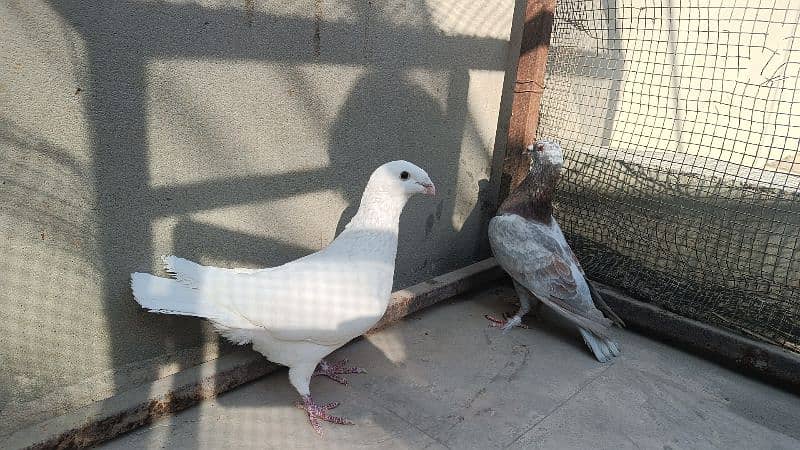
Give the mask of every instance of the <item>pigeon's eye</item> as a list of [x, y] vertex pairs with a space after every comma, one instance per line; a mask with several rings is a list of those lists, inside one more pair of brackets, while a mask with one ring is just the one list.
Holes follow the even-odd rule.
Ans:
[[402, 173], [401, 171], [400, 178], [403, 180], [407, 180], [409, 177], [409, 173], [407, 171], [403, 171]]
[[544, 145], [542, 144], [538, 144], [536, 147], [537, 151], [541, 151], [540, 152], [544, 150]]

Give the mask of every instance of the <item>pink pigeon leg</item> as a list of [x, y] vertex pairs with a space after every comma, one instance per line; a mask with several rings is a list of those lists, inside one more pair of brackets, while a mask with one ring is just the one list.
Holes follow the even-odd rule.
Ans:
[[523, 323], [522, 323], [520, 315], [515, 315], [512, 317], [510, 313], [503, 313], [503, 319], [498, 319], [490, 315], [485, 315], [485, 318], [490, 322], [489, 325], [491, 327], [501, 328], [504, 332], [514, 327], [518, 327], [528, 329], [529, 327]]
[[337, 424], [346, 425], [352, 425], [355, 423], [343, 417], [334, 416], [327, 413], [328, 411], [337, 407], [341, 403], [337, 402], [333, 402], [322, 405], [316, 404], [309, 394], [305, 396], [302, 396], [302, 402], [297, 402], [295, 405], [299, 408], [305, 410], [308, 414], [310, 423], [314, 429], [319, 435], [323, 434], [321, 426], [321, 421], [325, 421]]
[[516, 326], [521, 328], [528, 329], [528, 326], [521, 322], [521, 318], [527, 314], [534, 318], [538, 316], [542, 307], [542, 303], [537, 301], [537, 303], [533, 307], [526, 311], [522, 306], [517, 313], [513, 315], [507, 312], [503, 314], [503, 320], [499, 320], [489, 315], [484, 315], [491, 322], [490, 326], [497, 327], [505, 327], [510, 328]]
[[312, 376], [323, 375], [343, 385], [348, 385], [348, 380], [340, 375], [345, 374], [355, 374], [366, 373], [365, 369], [357, 367], [345, 367], [348, 361], [346, 358], [336, 363], [329, 363], [322, 359], [317, 368], [313, 373]]
[[528, 328], [522, 321], [522, 317], [528, 313], [531, 309], [531, 304], [533, 304], [535, 309], [534, 314], [536, 314], [541, 306], [541, 302], [530, 293], [525, 287], [514, 280], [514, 285], [520, 303], [520, 307], [516, 314], [512, 316], [507, 313], [503, 315], [503, 320], [497, 319], [489, 315], [484, 316], [490, 321], [490, 326], [500, 328], [504, 333], [515, 327]]

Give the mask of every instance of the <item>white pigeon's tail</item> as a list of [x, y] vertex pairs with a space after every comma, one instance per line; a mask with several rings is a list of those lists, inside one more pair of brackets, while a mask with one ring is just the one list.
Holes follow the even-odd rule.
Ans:
[[209, 319], [217, 330], [225, 336], [238, 344], [243, 344], [249, 342], [249, 335], [246, 330], [254, 329], [254, 325], [235, 312], [203, 296], [202, 290], [187, 286], [176, 280], [164, 278], [138, 272], [131, 275], [131, 286], [135, 300], [144, 308], [152, 312], [166, 314], [193, 316]]
[[203, 284], [212, 284], [216, 282], [225, 282], [228, 281], [219, 279], [228, 277], [232, 274], [243, 274], [254, 273], [270, 269], [258, 269], [236, 268], [232, 269], [204, 266], [189, 260], [175, 256], [170, 255], [168, 256], [162, 256], [162, 259], [165, 271], [174, 277], [177, 281], [186, 286], [192, 288], [198, 288]]
[[190, 288], [174, 280], [137, 272], [131, 275], [131, 286], [135, 300], [144, 308], [152, 312], [167, 314], [185, 315], [208, 318], [216, 318], [220, 316], [218, 309], [211, 303], [203, 300], [198, 291]]
[[598, 361], [604, 363], [609, 361], [620, 354], [618, 346], [614, 341], [607, 337], [596, 336], [595, 334], [582, 328], [578, 328], [585, 342], [589, 347]]
[[191, 261], [171, 255], [162, 257], [163, 264], [166, 271], [181, 283], [190, 287], [197, 287], [200, 281], [204, 279], [204, 272], [206, 268], [201, 265]]

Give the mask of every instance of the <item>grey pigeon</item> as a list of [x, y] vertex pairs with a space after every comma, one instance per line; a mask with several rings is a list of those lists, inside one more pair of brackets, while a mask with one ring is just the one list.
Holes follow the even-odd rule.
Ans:
[[[522, 326], [521, 318], [530, 311], [532, 304], [538, 307], [543, 303], [565, 319], [576, 325], [585, 342], [599, 362], [606, 362], [620, 354], [618, 345], [606, 334], [612, 322], [624, 327], [622, 320], [609, 308], [600, 295], [587, 279], [579, 262], [566, 241], [558, 223], [553, 216], [552, 200], [563, 164], [563, 152], [558, 143], [547, 141], [538, 141], [526, 149], [531, 158], [530, 171], [524, 180], [504, 201], [495, 217], [490, 220], [488, 231], [490, 244], [497, 262], [511, 277], [520, 302], [520, 308], [514, 316], [507, 320], [499, 320], [487, 315], [492, 325], [507, 331], [516, 326]], [[602, 309], [609, 318], [604, 317], [598, 308]]]
[[132, 273], [131, 283], [135, 301], [151, 312], [207, 318], [219, 333], [237, 344], [252, 343], [254, 349], [272, 361], [289, 367], [289, 380], [302, 397], [298, 407], [305, 410], [314, 429], [321, 434], [321, 421], [343, 424], [353, 424], [346, 419], [328, 414], [339, 403], [317, 404], [311, 397], [309, 383], [313, 375], [325, 375], [338, 382], [347, 384], [341, 374], [362, 373], [362, 369], [344, 367], [344, 362], [330, 363], [323, 360], [325, 356], [368, 330], [381, 319], [390, 301], [398, 239], [399, 218], [408, 199], [418, 193], [435, 195], [435, 188], [426, 172], [414, 164], [404, 161], [394, 161], [382, 165], [373, 172], [363, 194], [358, 211], [342, 232], [324, 249], [281, 266], [262, 269], [231, 269], [205, 266], [174, 256], [164, 257], [165, 268], [175, 278], [169, 279], [142, 273]]

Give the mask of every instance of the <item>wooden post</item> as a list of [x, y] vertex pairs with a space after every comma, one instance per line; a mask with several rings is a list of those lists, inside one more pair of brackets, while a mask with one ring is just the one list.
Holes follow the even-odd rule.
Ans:
[[522, 152], [535, 141], [539, 118], [541, 99], [544, 88], [545, 70], [553, 23], [555, 7], [555, 0], [528, 0], [526, 7], [519, 59], [517, 68], [506, 149], [503, 165], [500, 189], [500, 203], [507, 197], [508, 193], [522, 181], [528, 172], [530, 159]]

